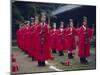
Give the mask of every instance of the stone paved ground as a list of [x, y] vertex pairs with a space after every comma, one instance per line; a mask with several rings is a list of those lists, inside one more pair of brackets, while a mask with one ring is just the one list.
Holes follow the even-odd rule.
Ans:
[[[54, 60], [49, 60], [47, 66], [43, 67], [38, 67], [37, 65], [37, 61], [31, 61], [33, 60], [29, 57], [28, 56], [28, 55], [23, 52], [16, 46], [17, 47], [12, 47], [12, 52], [16, 58], [16, 63], [18, 64], [19, 70], [19, 71], [15, 73], [32, 73], [43, 72], [47, 72], [62, 71], [68, 71], [79, 70], [94, 69], [96, 68], [95, 53], [95, 48], [91, 48], [91, 56], [87, 59], [89, 60], [89, 64], [85, 64], [84, 66], [84, 64], [80, 64], [79, 61], [79, 59], [77, 55], [77, 49], [74, 56], [74, 59], [70, 59], [71, 66], [65, 66], [59, 63], [62, 61], [66, 61], [67, 54], [66, 56], [66, 54], [63, 56], [58, 56], [58, 54], [54, 54], [55, 58]], [[49, 67], [53, 66], [53, 68], [51, 68]]]

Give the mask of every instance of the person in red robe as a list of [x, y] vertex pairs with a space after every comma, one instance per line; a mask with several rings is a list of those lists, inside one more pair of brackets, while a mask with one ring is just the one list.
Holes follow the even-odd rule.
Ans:
[[34, 56], [35, 58], [38, 62], [38, 66], [45, 66], [45, 61], [51, 59], [52, 59], [50, 45], [49, 41], [50, 37], [48, 36], [50, 36], [49, 31], [49, 27], [47, 23], [46, 22], [46, 15], [43, 13], [42, 12], [41, 18], [41, 22], [37, 27], [35, 31], [35, 37], [34, 35], [35, 41], [35, 48], [34, 53], [35, 51]]
[[35, 43], [36, 38], [33, 36], [35, 36], [35, 32], [37, 27], [39, 23], [38, 16], [35, 16], [34, 22], [31, 23], [30, 34], [31, 32], [31, 50], [32, 60], [35, 60], [34, 56], [35, 50], [34, 52], [35, 48], [35, 45], [36, 41]]
[[51, 39], [51, 45], [52, 53], [58, 53], [56, 52], [57, 48], [57, 34], [56, 23], [55, 24], [54, 22], [53, 27], [50, 31]]
[[24, 22], [24, 24], [22, 28], [21, 35], [21, 40], [22, 42], [21, 47], [22, 45], [22, 50], [27, 54], [25, 47], [26, 49], [25, 44], [25, 42], [24, 35], [26, 31], [26, 22]]
[[30, 27], [31, 29], [30, 22], [29, 20], [28, 22], [26, 35], [27, 43], [26, 41], [27, 45], [27, 49], [29, 57], [32, 57], [32, 53], [31, 46], [31, 34]]
[[80, 62], [81, 64], [85, 64], [88, 63], [88, 62], [86, 58], [90, 56], [90, 42], [93, 35], [93, 29], [86, 27], [88, 26], [87, 23], [87, 17], [83, 17], [83, 23], [78, 32], [79, 43], [78, 47], [79, 51], [78, 49], [78, 55], [80, 58]]
[[[28, 44], [29, 57], [30, 57], [34, 56], [32, 54], [32, 34], [34, 23], [34, 18], [32, 16], [30, 19], [30, 24], [29, 28], [27, 32], [28, 37], [27, 40], [28, 38], [28, 42], [29, 46]], [[33, 58], [32, 59], [33, 61]]]
[[24, 41], [23, 39], [24, 43], [24, 49], [26, 53], [30, 56], [30, 34], [29, 36], [30, 31], [29, 33], [30, 27], [30, 21], [26, 21], [26, 22], [23, 35]]
[[64, 22], [61, 21], [61, 23], [58, 31], [57, 32], [57, 49], [59, 52], [59, 56], [64, 56], [63, 49], [64, 51], [64, 44], [65, 40], [64, 35], [65, 37], [64, 30]]
[[76, 34], [76, 30], [73, 26], [73, 19], [69, 19], [69, 27], [66, 29], [65, 34], [65, 46], [68, 51], [68, 57], [69, 59], [73, 59], [73, 53], [76, 48], [76, 42], [75, 38]]
[[24, 47], [24, 40], [23, 36], [24, 32], [24, 27], [25, 29], [24, 23], [20, 25], [19, 28], [16, 33], [17, 39], [17, 44], [19, 48], [25, 52]]

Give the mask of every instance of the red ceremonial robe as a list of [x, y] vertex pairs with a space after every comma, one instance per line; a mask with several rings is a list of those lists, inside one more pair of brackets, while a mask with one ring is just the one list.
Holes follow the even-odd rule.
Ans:
[[25, 39], [26, 41], [24, 34], [25, 36], [26, 31], [26, 27], [24, 25], [22, 32], [22, 37], [21, 35], [22, 39], [22, 44], [21, 44], [24, 51], [26, 51], [25, 43]]
[[29, 55], [32, 56], [32, 49], [31, 44], [32, 46], [31, 42], [32, 38], [31, 40], [31, 29], [30, 28], [32, 27], [29, 26], [27, 27], [26, 28], [26, 32], [24, 36], [26, 38], [25, 43], [26, 49]]
[[57, 29], [51, 29], [50, 33], [50, 37], [51, 41], [50, 39], [51, 45], [51, 49], [55, 49], [56, 51], [57, 47], [57, 40], [58, 42], [57, 37]]
[[57, 32], [57, 50], [59, 51], [63, 51], [65, 47], [64, 46], [65, 40], [64, 35], [65, 37], [64, 30], [64, 29], [61, 30], [60, 28]]
[[92, 37], [93, 33], [93, 29], [87, 28], [86, 27], [86, 31], [83, 26], [81, 27], [80, 28], [78, 33], [79, 39], [79, 47], [78, 45], [79, 50], [78, 53], [79, 57], [86, 57], [90, 56], [90, 41]]
[[35, 59], [39, 61], [44, 61], [50, 59], [51, 59], [51, 55], [50, 46], [50, 42], [49, 44], [50, 40], [49, 42], [50, 37], [48, 24], [44, 23], [44, 25], [42, 28], [42, 23], [40, 23], [37, 27], [36, 29], [34, 39], [35, 37], [35, 48], [34, 53], [35, 51], [34, 55]]
[[30, 39], [29, 30], [29, 26], [26, 26], [24, 32], [24, 49], [29, 55], [30, 48], [29, 50], [30, 46], [29, 48], [30, 44]]
[[32, 46], [31, 39], [32, 41], [31, 34], [31, 29], [30, 28], [32, 27], [29, 26], [27, 31], [26, 34], [27, 42], [26, 40], [27, 46], [28, 53], [31, 57], [32, 55], [32, 49], [31, 44]]
[[19, 47], [20, 48], [23, 50], [24, 49], [23, 44], [23, 40], [25, 39], [23, 39], [24, 27], [22, 27], [17, 31], [16, 35], [17, 37], [17, 44]]
[[34, 53], [35, 47], [35, 42], [36, 44], [35, 39], [36, 41], [35, 34], [36, 26], [32, 25], [30, 29], [31, 42], [31, 46], [30, 44], [31, 48], [31, 55], [34, 59], [34, 55], [35, 51]]
[[65, 48], [69, 51], [74, 51], [72, 50], [76, 49], [76, 41], [75, 40], [76, 30], [77, 29], [73, 28], [70, 27], [66, 29], [65, 32]]

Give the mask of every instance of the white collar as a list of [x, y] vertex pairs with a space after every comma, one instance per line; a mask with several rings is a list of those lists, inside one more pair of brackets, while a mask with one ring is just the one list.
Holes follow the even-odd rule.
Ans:
[[63, 31], [63, 28], [60, 28], [61, 31]]
[[28, 26], [25, 28], [28, 29]]
[[55, 31], [56, 31], [56, 28], [52, 29]]
[[70, 31], [72, 31], [72, 27], [70, 27]]
[[85, 32], [86, 28], [83, 24], [82, 28], [83, 26]]
[[[44, 23], [44, 27], [46, 25], [45, 21]], [[43, 25], [42, 21], [41, 24], [42, 25]]]

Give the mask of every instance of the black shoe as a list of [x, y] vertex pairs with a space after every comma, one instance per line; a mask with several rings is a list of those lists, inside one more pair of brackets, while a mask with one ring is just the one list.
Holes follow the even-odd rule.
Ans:
[[59, 51], [59, 56], [64, 56], [64, 55], [63, 51]]
[[83, 64], [84, 64], [84, 58], [80, 58], [80, 63]]
[[69, 59], [73, 59], [74, 58], [72, 54], [73, 53], [68, 53], [68, 57]]
[[87, 64], [88, 64], [88, 61], [86, 59], [84, 63]]
[[88, 64], [88, 62], [84, 56], [84, 63], [87, 64]]
[[40, 61], [38, 61], [38, 66], [40, 67], [42, 65]]
[[54, 50], [53, 48], [52, 53], [57, 53], [55, 49]]
[[88, 62], [85, 57], [81, 58], [80, 59], [80, 63], [83, 64], [88, 64]]
[[38, 61], [38, 66], [41, 67], [45, 66], [45, 61], [42, 62]]
[[41, 62], [42, 64], [42, 66], [45, 66], [45, 61]]

